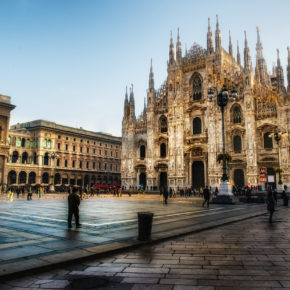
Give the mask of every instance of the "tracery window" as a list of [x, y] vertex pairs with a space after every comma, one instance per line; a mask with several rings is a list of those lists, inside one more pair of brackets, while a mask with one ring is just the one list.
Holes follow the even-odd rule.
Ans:
[[194, 75], [193, 82], [193, 100], [200, 100], [202, 97], [202, 83], [201, 79], [197, 74], [195, 77]]
[[233, 114], [233, 123], [236, 124], [241, 123], [242, 121], [242, 114], [241, 110], [239, 106], [235, 106], [237, 107], [234, 107]]
[[161, 158], [165, 158], [166, 156], [166, 144], [164, 143], [163, 142], [160, 146], [160, 156]]
[[201, 119], [198, 117], [197, 117], [193, 119], [193, 134], [201, 134], [202, 132], [202, 128]]
[[164, 116], [163, 115], [160, 119], [160, 132], [162, 133], [166, 133], [168, 129], [167, 126], [168, 128], [167, 123], [167, 118]]
[[240, 153], [242, 149], [241, 138], [239, 135], [235, 135], [237, 136], [234, 136], [233, 140], [234, 150], [235, 153]]
[[267, 149], [273, 149], [273, 140], [269, 135], [272, 133], [270, 132], [266, 132], [264, 135], [264, 148]]

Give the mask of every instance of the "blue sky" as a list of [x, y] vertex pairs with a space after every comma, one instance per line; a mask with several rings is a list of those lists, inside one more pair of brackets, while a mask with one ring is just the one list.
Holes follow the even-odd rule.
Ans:
[[0, 0], [0, 93], [11, 96], [13, 104], [18, 107], [12, 112], [11, 123], [24, 122], [36, 119], [44, 119], [75, 127], [82, 127], [89, 130], [107, 132], [120, 136], [125, 87], [133, 82], [136, 102], [136, 115], [141, 112], [146, 94], [150, 62], [152, 56], [155, 78], [155, 86], [159, 87], [166, 77], [170, 29], [175, 39], [178, 26], [180, 30], [183, 51], [186, 43], [189, 49], [194, 42], [206, 47], [207, 19], [211, 18], [212, 30], [215, 31], [215, 15], [218, 14], [222, 36], [222, 44], [227, 50], [228, 44], [228, 33], [230, 29], [234, 46], [234, 54], [236, 54], [236, 40], [239, 40], [241, 55], [243, 47], [243, 31], [246, 29], [253, 63], [255, 65], [256, 26], [260, 27], [265, 59], [266, 59], [269, 71], [276, 60], [276, 48], [280, 49], [281, 60], [285, 73], [287, 62], [287, 52], [286, 47], [290, 45], [290, 22], [289, 17], [290, 1], [286, 0], [270, 1], [266, 0], [236, 1], [223, 0], [217, 1], [148, 0], [144, 1], [114, 0]]

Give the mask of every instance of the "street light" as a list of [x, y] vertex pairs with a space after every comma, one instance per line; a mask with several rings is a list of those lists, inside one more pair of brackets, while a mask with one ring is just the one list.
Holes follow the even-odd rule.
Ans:
[[288, 132], [284, 132], [284, 133], [278, 128], [277, 127], [276, 131], [270, 134], [269, 133], [269, 137], [274, 137], [275, 141], [276, 140], [278, 148], [278, 169], [279, 179], [278, 183], [280, 186], [281, 187], [283, 183], [282, 180], [281, 174], [280, 161], [280, 148], [279, 144], [281, 139], [289, 134], [286, 133]]
[[222, 167], [223, 171], [222, 179], [221, 179], [223, 182], [228, 181], [227, 170], [227, 163], [225, 157], [226, 152], [225, 147], [225, 136], [224, 115], [224, 110], [229, 100], [232, 101], [236, 100], [238, 96], [237, 90], [236, 89], [232, 89], [230, 93], [229, 92], [228, 88], [224, 85], [222, 89], [218, 94], [217, 92], [217, 88], [213, 87], [209, 89], [208, 93], [208, 97], [209, 101], [212, 101], [215, 95], [216, 92], [217, 96], [217, 103], [219, 107], [220, 105], [222, 116], [222, 130], [223, 150], [223, 160], [222, 158], [223, 163]]

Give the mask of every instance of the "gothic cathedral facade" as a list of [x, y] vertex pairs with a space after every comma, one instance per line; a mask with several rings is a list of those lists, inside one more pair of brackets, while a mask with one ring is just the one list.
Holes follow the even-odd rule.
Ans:
[[130, 88], [129, 97], [126, 90], [122, 128], [122, 155], [121, 172], [122, 184], [125, 188], [142, 186], [148, 190], [156, 189], [164, 185], [175, 188], [190, 187], [198, 189], [203, 186], [219, 186], [222, 174], [222, 167], [218, 160], [223, 150], [222, 117], [221, 109], [217, 102], [217, 97], [224, 89], [228, 90], [230, 96], [227, 104], [224, 108], [224, 126], [225, 150], [229, 157], [227, 169], [230, 183], [240, 186], [249, 185], [266, 187], [268, 185], [278, 186], [278, 181], [284, 185], [290, 186], [290, 148], [289, 144], [290, 130], [290, 52], [288, 47], [287, 90], [284, 84], [284, 75], [277, 49], [277, 64], [271, 73], [268, 72], [263, 54], [263, 50], [258, 27], [257, 31], [256, 58], [255, 70], [253, 67], [245, 32], [244, 55], [242, 66], [238, 45], [236, 58], [234, 57], [230, 35], [228, 52], [221, 45], [221, 34], [217, 17], [215, 36], [215, 46], [209, 20], [207, 36], [207, 49], [195, 44], [183, 56], [179, 32], [175, 48], [171, 34], [166, 82], [156, 91], [154, 87], [154, 75], [151, 61], [147, 102], [140, 117], [136, 118], [133, 88]]

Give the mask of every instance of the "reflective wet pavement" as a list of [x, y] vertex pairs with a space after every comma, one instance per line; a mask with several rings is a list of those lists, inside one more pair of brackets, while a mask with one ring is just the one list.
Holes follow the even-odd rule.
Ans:
[[[66, 223], [67, 205], [66, 200], [47, 200], [17, 201], [12, 203], [2, 202], [0, 206], [0, 248], [1, 252], [0, 259], [1, 274], [5, 275], [23, 270], [27, 270], [66, 261], [87, 257], [94, 254], [127, 247], [138, 243], [136, 239], [137, 233], [137, 211], [151, 211], [155, 214], [154, 218], [152, 239], [166, 238], [170, 236], [201, 229], [206, 226], [211, 227], [265, 211], [265, 205], [240, 205], [230, 206], [212, 205], [210, 209], [205, 209], [201, 207], [202, 200], [198, 198], [171, 199], [168, 205], [160, 204], [158, 196], [145, 196], [147, 197], [97, 198], [82, 201], [81, 208], [81, 220], [84, 228], [70, 231], [66, 229]], [[120, 257], [113, 261], [115, 265], [107, 264], [99, 266], [108, 268], [97, 269], [91, 268], [85, 272], [102, 270], [105, 274], [108, 269], [115, 273], [132, 271], [126, 270], [124, 265], [118, 264], [130, 264], [128, 260], [124, 263], [117, 259], [123, 259]], [[163, 249], [157, 247], [161, 255], [167, 248]], [[177, 264], [181, 261], [179, 259], [170, 262]], [[105, 280], [100, 284], [112, 283]], [[152, 266], [147, 268], [155, 268], [155, 260]], [[135, 258], [129, 258], [125, 257], [132, 260], [133, 265]], [[117, 284], [123, 281], [118, 278]]]

